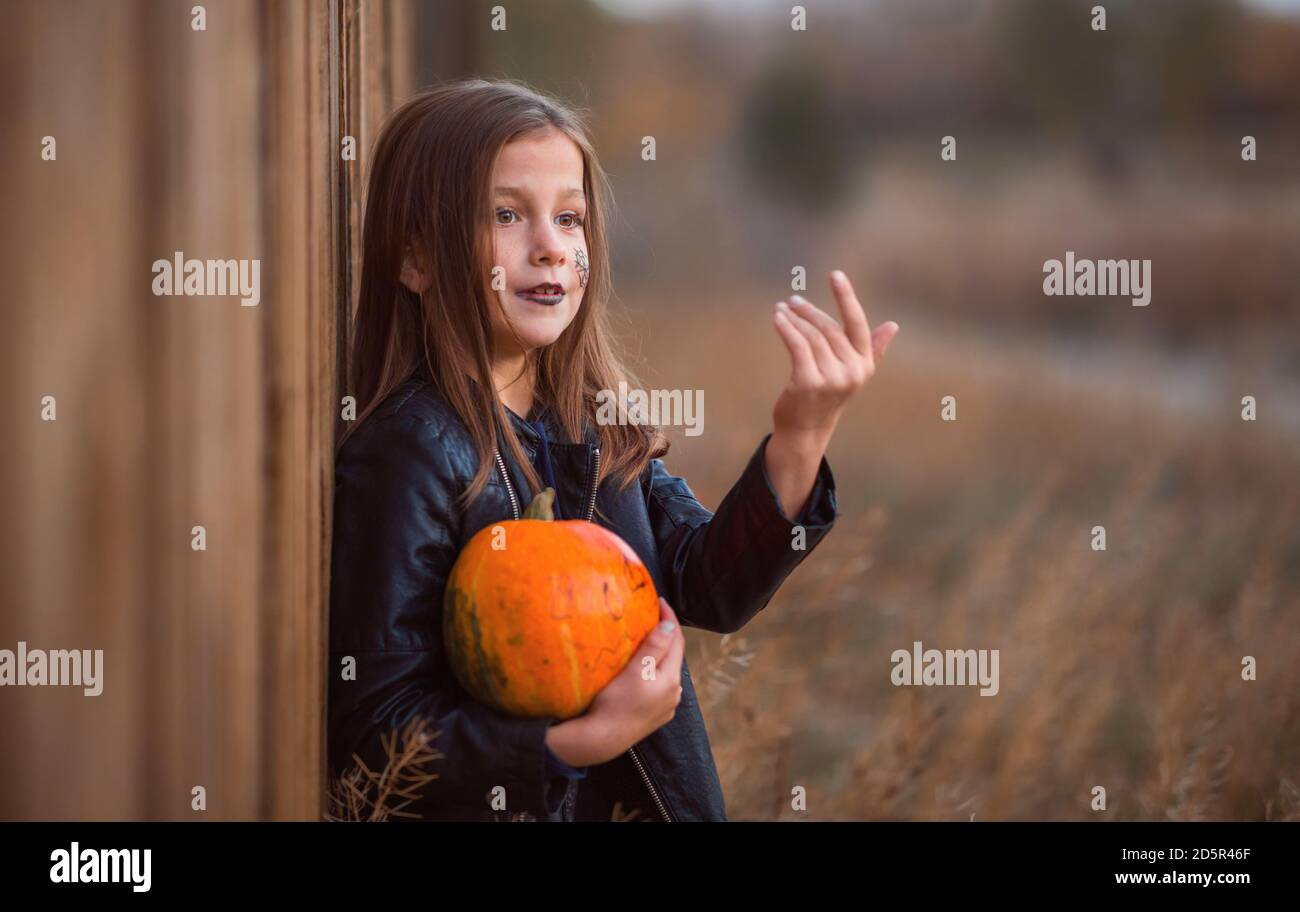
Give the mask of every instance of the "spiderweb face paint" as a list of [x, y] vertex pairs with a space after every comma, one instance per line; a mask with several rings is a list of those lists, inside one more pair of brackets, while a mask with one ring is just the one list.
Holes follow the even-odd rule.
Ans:
[[581, 287], [585, 288], [588, 284], [589, 268], [587, 257], [585, 251], [580, 248], [575, 248], [575, 267], [578, 273]]

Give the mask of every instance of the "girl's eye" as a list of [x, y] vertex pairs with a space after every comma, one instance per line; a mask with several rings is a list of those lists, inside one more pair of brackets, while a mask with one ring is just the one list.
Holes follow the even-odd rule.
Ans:
[[[502, 207], [504, 208], [498, 208], [495, 212], [498, 224], [513, 224], [517, 214], [513, 209]], [[562, 226], [568, 228], [575, 228], [580, 227], [585, 224], [585, 219], [576, 213], [565, 213], [557, 218], [564, 219], [571, 219], [570, 223]], [[501, 216], [506, 215], [511, 216], [511, 221], [503, 222]]]

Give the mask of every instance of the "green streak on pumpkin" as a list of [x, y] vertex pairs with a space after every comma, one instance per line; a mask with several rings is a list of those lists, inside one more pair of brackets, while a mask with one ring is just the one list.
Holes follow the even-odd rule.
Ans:
[[[483, 646], [483, 635], [475, 601], [471, 594], [458, 586], [449, 586], [448, 591], [452, 597], [452, 608], [458, 620], [462, 617], [468, 625], [472, 641], [472, 656], [461, 655], [459, 663], [465, 678], [462, 682], [475, 698], [496, 708], [505, 710], [501, 700], [501, 689], [507, 684], [507, 677], [499, 663], [490, 660]], [[469, 585], [472, 591], [478, 591], [479, 577], [485, 568], [486, 560], [481, 560], [473, 569]]]
[[[490, 705], [497, 706], [497, 693], [488, 658], [483, 649], [481, 629], [471, 596], [458, 587], [453, 586], [448, 589], [451, 601], [449, 617], [453, 620], [448, 629], [461, 645], [450, 652], [460, 673], [461, 682], [475, 698]], [[464, 649], [463, 638], [456, 628], [468, 627], [472, 642], [468, 651]]]
[[469, 618], [472, 634], [475, 659], [471, 672], [473, 678], [484, 694], [483, 700], [499, 707], [500, 700], [495, 678], [500, 678], [503, 687], [507, 678], [498, 670], [494, 673], [482, 643], [482, 634], [477, 613], [470, 611]]
[[[479, 626], [479, 620], [476, 602], [473, 620], [475, 647], [481, 668], [481, 672], [488, 680], [487, 684], [493, 705], [505, 710], [501, 692], [507, 690], [509, 679], [503, 668], [501, 656], [497, 655], [490, 659], [482, 647], [482, 636]], [[480, 592], [482, 574], [487, 570], [493, 552], [489, 551], [483, 556], [475, 570], [473, 581], [473, 593]]]

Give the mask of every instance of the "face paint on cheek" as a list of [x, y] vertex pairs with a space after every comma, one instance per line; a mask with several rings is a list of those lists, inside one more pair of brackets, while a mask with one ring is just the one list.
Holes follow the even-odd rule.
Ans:
[[578, 273], [581, 287], [585, 288], [588, 284], [589, 270], [589, 265], [585, 251], [580, 248], [575, 248], [575, 268]]

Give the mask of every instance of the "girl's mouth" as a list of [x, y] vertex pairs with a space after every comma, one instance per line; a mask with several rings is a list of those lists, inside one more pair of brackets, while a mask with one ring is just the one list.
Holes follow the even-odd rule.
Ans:
[[554, 287], [544, 292], [540, 292], [532, 290], [520, 291], [516, 292], [517, 296], [536, 304], [544, 306], [553, 306], [559, 303], [565, 296], [564, 292]]

